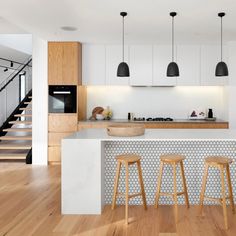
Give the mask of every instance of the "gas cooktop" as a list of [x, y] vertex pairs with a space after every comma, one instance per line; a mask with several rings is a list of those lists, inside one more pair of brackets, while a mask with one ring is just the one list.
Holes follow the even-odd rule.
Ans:
[[143, 117], [134, 117], [134, 121], [149, 121], [158, 122], [169, 121], [173, 121], [173, 118], [167, 117], [166, 118], [160, 117], [150, 118], [152, 117], [147, 118]]

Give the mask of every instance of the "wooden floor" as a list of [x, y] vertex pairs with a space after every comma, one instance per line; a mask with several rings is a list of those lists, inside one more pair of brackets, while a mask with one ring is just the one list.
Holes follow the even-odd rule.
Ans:
[[204, 207], [204, 214], [202, 217], [198, 216], [198, 208], [192, 205], [188, 211], [181, 205], [179, 212], [179, 223], [175, 226], [172, 206], [162, 206], [157, 210], [150, 206], [147, 211], [144, 211], [142, 206], [130, 206], [130, 223], [128, 226], [124, 225], [124, 207], [119, 207], [112, 212], [109, 205], [104, 209], [104, 213], [100, 216], [62, 216], [60, 213], [60, 166], [36, 167], [22, 163], [6, 163], [0, 162], [0, 235], [8, 236], [12, 235], [17, 236], [26, 236], [30, 235], [39, 236], [46, 236], [50, 235], [55, 236], [104, 236], [102, 235], [115, 236], [121, 235], [130, 236], [136, 236], [140, 235], [147, 236], [173, 236], [177, 235], [182, 236], [228, 236], [236, 236], [236, 215], [232, 215], [230, 209], [228, 209], [229, 219], [229, 230], [225, 232], [223, 223], [222, 208], [217, 206]]

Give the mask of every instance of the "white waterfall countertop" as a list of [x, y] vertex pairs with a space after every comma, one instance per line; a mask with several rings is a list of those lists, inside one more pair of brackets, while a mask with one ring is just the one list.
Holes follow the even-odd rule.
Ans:
[[236, 140], [236, 130], [222, 129], [146, 129], [145, 134], [141, 136], [127, 137], [117, 137], [108, 135], [106, 129], [83, 129], [79, 131], [74, 133], [68, 136], [63, 139], [95, 139], [103, 141], [120, 140], [139, 140], [143, 141], [144, 140], [206, 140], [204, 139], [211, 140]]

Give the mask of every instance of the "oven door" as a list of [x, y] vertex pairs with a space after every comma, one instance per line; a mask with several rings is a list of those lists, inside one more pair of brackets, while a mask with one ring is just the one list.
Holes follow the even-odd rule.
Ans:
[[49, 89], [49, 113], [76, 113], [76, 86], [50, 86]]

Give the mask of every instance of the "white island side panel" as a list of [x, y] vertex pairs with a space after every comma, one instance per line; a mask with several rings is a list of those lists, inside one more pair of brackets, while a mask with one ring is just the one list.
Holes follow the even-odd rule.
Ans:
[[63, 139], [62, 142], [62, 214], [101, 214], [103, 206], [103, 186], [104, 182], [103, 179], [104, 177], [102, 159], [101, 159], [103, 150], [102, 145], [103, 145], [100, 140], [67, 139]]

